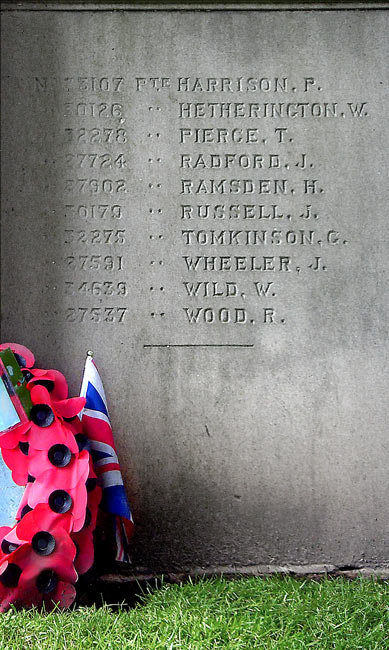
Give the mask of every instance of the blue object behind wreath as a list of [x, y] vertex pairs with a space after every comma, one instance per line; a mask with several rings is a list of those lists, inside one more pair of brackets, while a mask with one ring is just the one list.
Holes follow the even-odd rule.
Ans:
[[16, 485], [15, 484], [12, 479], [11, 472], [4, 463], [0, 454], [0, 526], [13, 526], [15, 522], [15, 513], [16, 513], [24, 491], [24, 487]]

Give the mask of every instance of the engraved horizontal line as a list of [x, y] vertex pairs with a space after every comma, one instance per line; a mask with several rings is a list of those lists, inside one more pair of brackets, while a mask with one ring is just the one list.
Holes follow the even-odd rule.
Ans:
[[255, 348], [254, 344], [144, 344], [143, 347], [146, 348], [226, 348], [224, 347], [231, 348]]
[[74, 4], [70, 5], [66, 2], [57, 4], [47, 3], [20, 2], [16, 6], [12, 3], [3, 2], [2, 11], [9, 12], [32, 11], [77, 12], [81, 11], [100, 12], [124, 11], [135, 12], [161, 11], [166, 12], [221, 12], [250, 11], [261, 12], [266, 11], [274, 12], [316, 11], [342, 11], [347, 10], [369, 11], [380, 10], [388, 8], [388, 3], [383, 0], [369, 5], [365, 2], [332, 2], [328, 0], [319, 3], [311, 2], [291, 3], [288, 7], [287, 0], [282, 0], [278, 3], [268, 3], [260, 5], [249, 3], [240, 4], [236, 3], [223, 3], [207, 4], [194, 4], [188, 7], [189, 3], [151, 3], [144, 5], [121, 2], [106, 3]]

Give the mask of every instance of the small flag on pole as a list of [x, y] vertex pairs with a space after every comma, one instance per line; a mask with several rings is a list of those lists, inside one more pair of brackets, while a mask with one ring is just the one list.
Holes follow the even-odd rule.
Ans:
[[87, 355], [80, 395], [86, 398], [86, 403], [81, 415], [83, 430], [90, 440], [91, 444], [91, 452], [94, 468], [102, 488], [102, 496], [101, 509], [110, 515], [115, 532], [116, 550], [115, 559], [122, 562], [130, 562], [129, 552], [129, 540], [132, 534], [134, 524], [125, 491], [119, 463], [114, 443], [105, 394], [102, 382], [93, 359], [93, 353], [89, 351]]

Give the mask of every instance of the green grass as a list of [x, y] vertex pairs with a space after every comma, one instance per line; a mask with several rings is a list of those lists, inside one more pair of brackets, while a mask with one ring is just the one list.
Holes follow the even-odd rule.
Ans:
[[350, 582], [343, 579], [314, 581], [272, 577], [266, 579], [248, 578], [230, 581], [223, 579], [202, 580], [198, 582], [166, 586], [144, 597], [144, 602], [131, 609], [103, 607], [77, 608], [62, 613], [58, 611], [42, 615], [35, 611], [23, 612], [10, 611], [0, 616], [0, 650], [123, 650], [127, 649], [146, 650], [249, 650], [254, 649], [301, 650], [314, 649], [359, 650], [386, 650], [389, 646], [389, 585], [378, 581], [359, 579]]

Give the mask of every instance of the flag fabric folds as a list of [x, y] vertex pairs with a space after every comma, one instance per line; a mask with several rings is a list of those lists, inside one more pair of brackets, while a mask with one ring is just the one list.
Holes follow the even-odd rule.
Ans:
[[131, 511], [126, 495], [119, 463], [114, 443], [104, 388], [98, 370], [90, 353], [86, 359], [80, 396], [86, 398], [86, 403], [81, 415], [84, 433], [90, 439], [93, 465], [102, 489], [102, 496], [101, 509], [109, 514], [114, 528], [116, 547], [115, 559], [124, 562], [130, 562], [129, 551], [129, 541], [134, 527]]

